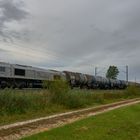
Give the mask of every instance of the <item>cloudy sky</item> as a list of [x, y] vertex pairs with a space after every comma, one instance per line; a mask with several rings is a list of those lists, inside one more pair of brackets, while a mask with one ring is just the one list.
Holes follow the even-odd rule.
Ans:
[[0, 0], [0, 61], [30, 65], [61, 70], [70, 70], [92, 74], [94, 73], [94, 69], [97, 65], [98, 69], [99, 75], [103, 75], [106, 69], [110, 65], [115, 65], [119, 67], [121, 80], [125, 78], [125, 65], [129, 65], [129, 79], [134, 80], [136, 76], [137, 81], [140, 81], [140, 5], [140, 0]]

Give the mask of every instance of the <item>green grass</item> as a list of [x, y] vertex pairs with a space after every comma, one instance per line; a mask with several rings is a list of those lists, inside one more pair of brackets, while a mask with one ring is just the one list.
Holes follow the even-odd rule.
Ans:
[[0, 125], [2, 125], [19, 121], [27, 120], [50, 115], [58, 113], [63, 112], [94, 106], [100, 105], [102, 104], [111, 103], [115, 101], [123, 100], [129, 98], [131, 98], [140, 97], [140, 92], [139, 88], [131, 87], [125, 90], [82, 90], [78, 89], [70, 90], [64, 83], [61, 87], [61, 82], [56, 82], [52, 87], [51, 85], [49, 90], [44, 89], [42, 90], [11, 90], [13, 89], [0, 90]]
[[24, 140], [71, 140], [140, 140], [140, 104], [136, 104], [138, 105], [128, 106], [130, 107], [125, 107], [115, 110], [102, 114], [92, 117], [86, 119], [58, 128], [53, 129], [47, 132], [41, 133], [27, 138], [21, 139]]

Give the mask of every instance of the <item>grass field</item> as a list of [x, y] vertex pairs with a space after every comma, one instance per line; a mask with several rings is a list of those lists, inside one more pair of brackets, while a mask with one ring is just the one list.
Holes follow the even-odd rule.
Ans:
[[136, 104], [138, 105], [134, 105], [111, 111], [107, 113], [101, 114], [100, 115], [88, 118], [69, 125], [66, 125], [62, 127], [58, 128], [56, 128], [47, 132], [41, 133], [21, 140], [140, 140], [140, 104]]
[[64, 85], [58, 85], [56, 84], [50, 91], [43, 89], [45, 90], [11, 90], [13, 89], [0, 90], [0, 125], [2, 125], [12, 123], [19, 121], [22, 121], [50, 115], [58, 113], [63, 112], [94, 106], [100, 105], [103, 104], [110, 103], [130, 98], [140, 97], [140, 90], [139, 88], [131, 87], [125, 90], [84, 90], [77, 89], [71, 90], [64, 87]]

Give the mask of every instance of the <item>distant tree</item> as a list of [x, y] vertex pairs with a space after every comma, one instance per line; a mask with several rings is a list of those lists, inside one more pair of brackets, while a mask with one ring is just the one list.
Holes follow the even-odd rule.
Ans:
[[119, 71], [117, 67], [115, 66], [109, 66], [108, 71], [107, 69], [106, 77], [109, 78], [113, 79], [117, 79], [118, 73], [119, 75]]

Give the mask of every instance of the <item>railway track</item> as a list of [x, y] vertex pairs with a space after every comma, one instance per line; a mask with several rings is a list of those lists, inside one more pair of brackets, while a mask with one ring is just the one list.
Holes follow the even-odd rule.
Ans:
[[97, 115], [111, 110], [125, 106], [131, 105], [133, 104], [140, 103], [140, 98], [135, 98], [137, 99], [132, 99], [116, 102], [111, 104], [103, 105], [97, 107], [93, 107], [70, 112], [64, 113], [59, 114], [41, 118], [27, 121], [15, 123], [13, 124], [2, 126], [0, 128], [0, 140], [16, 140], [21, 138], [27, 136], [41, 132], [57, 127], [62, 126], [66, 124], [71, 123], [78, 120], [91, 116]]

